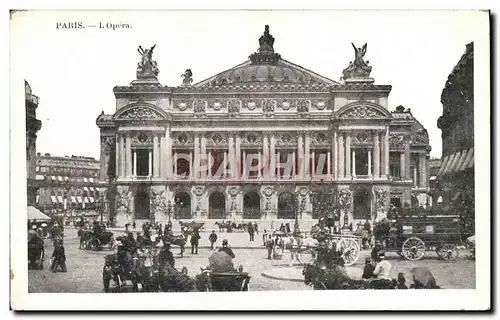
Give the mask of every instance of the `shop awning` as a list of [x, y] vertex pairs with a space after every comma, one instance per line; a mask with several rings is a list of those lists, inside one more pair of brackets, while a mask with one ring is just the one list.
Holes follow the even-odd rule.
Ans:
[[71, 202], [73, 203], [77, 203], [77, 201], [75, 196], [71, 196]]
[[36, 175], [36, 180], [40, 180], [41, 181], [45, 180], [45, 176], [41, 175]]
[[57, 181], [56, 176], [51, 176], [51, 180], [54, 181], [56, 181], [56, 179]]
[[63, 198], [62, 196], [57, 196], [57, 198], [59, 203], [64, 203]]
[[437, 176], [438, 178], [452, 172], [462, 171], [474, 167], [474, 148], [470, 148], [465, 150], [459, 151], [445, 157], [442, 162]]
[[48, 221], [52, 219], [46, 215], [36, 208], [32, 206], [28, 206], [27, 209], [27, 214], [28, 220], [32, 220], [36, 219], [38, 221]]
[[62, 181], [60, 182], [64, 181], [63, 177], [62, 176], [58, 176], [58, 181]]
[[90, 203], [94, 203], [95, 201], [96, 200], [92, 197], [89, 197]]
[[88, 192], [89, 190], [89, 188], [87, 187], [83, 187], [83, 191], [84, 190]]
[[89, 203], [89, 201], [88, 197], [84, 197], [84, 203]]
[[77, 202], [80, 203], [84, 202], [82, 201], [82, 197], [80, 196], [75, 197], [77, 198]]
[[93, 178], [89, 178], [89, 182], [91, 183], [95, 183], [94, 182]]
[[88, 183], [88, 179], [85, 177], [84, 176], [83, 181], [86, 183]]
[[51, 201], [53, 204], [57, 204], [58, 202], [56, 196], [50, 196]]

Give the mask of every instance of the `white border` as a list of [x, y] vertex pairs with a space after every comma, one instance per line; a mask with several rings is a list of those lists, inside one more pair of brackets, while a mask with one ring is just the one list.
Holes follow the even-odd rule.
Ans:
[[[377, 300], [373, 299], [374, 291], [284, 292], [211, 293], [208, 297], [203, 293], [161, 294], [125, 294], [121, 295], [91, 294], [27, 294], [26, 245], [16, 245], [10, 249], [13, 256], [12, 267], [16, 276], [12, 281], [13, 309], [50, 310], [117, 310], [216, 310], [393, 310], [417, 309], [454, 310], [475, 310], [484, 309], [489, 306], [490, 243], [489, 220], [490, 209], [489, 170], [489, 100], [489, 28], [487, 18], [481, 22], [484, 33], [475, 40], [475, 138], [477, 142], [475, 151], [477, 236], [476, 290], [433, 290], [429, 291], [417, 290], [377, 292]], [[26, 239], [25, 216], [26, 207], [25, 162], [12, 160], [10, 173], [17, 179], [11, 180], [11, 230], [23, 230], [23, 232], [14, 231], [11, 235], [13, 244], [24, 244]], [[25, 159], [24, 98], [23, 78], [13, 68], [10, 79], [11, 87], [11, 139], [11, 159]], [[256, 1], [243, 7], [247, 8], [265, 8], [267, 2]], [[38, 2], [26, 2], [24, 7], [37, 7]], [[88, 1], [87, 6], [104, 7], [101, 3], [97, 6], [95, 1]], [[204, 5], [188, 6], [192, 8], [201, 8], [208, 5]], [[464, 6], [464, 2], [454, 2], [455, 7], [460, 5]], [[59, 5], [49, 7], [63, 8], [68, 6]], [[307, 3], [313, 7], [315, 3]], [[233, 7], [238, 5], [231, 3]]]

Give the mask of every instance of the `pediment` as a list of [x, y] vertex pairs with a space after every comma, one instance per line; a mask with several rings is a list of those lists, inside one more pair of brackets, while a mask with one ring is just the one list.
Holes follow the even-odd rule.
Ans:
[[381, 106], [377, 104], [369, 102], [363, 101], [359, 101], [347, 105], [339, 109], [335, 114], [335, 118], [340, 119], [350, 119], [355, 120], [364, 119], [362, 120], [371, 119], [386, 119], [391, 118], [390, 112]]

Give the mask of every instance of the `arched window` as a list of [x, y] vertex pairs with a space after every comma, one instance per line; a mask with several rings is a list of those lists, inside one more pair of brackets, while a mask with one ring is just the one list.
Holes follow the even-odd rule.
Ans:
[[225, 197], [224, 194], [218, 191], [214, 191], [209, 197], [209, 211], [208, 218], [211, 219], [226, 219], [225, 201]]
[[278, 219], [295, 219], [295, 197], [293, 193], [289, 192], [284, 192], [279, 195], [278, 200]]
[[260, 206], [260, 196], [257, 192], [253, 191], [252, 191], [245, 193], [243, 200], [243, 218], [246, 219], [260, 219], [261, 215]]

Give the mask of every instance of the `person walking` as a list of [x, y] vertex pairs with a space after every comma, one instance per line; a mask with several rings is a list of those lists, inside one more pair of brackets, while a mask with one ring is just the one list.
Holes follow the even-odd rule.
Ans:
[[136, 228], [136, 221], [134, 220], [132, 224], [133, 230], [137, 229]]
[[216, 243], [217, 239], [218, 238], [216, 232], [215, 234], [215, 230], [212, 230], [211, 234], [209, 235], [209, 239], [211, 247], [211, 250], [214, 250], [214, 244]]
[[272, 235], [268, 235], [268, 238], [266, 240], [266, 244], [265, 244], [268, 254], [267, 259], [272, 260], [272, 254], [274, 246], [274, 242], [272, 238]]
[[250, 241], [254, 241], [254, 229], [252, 224], [251, 221], [248, 225], [248, 230], [247, 230], [249, 234], [250, 240]]
[[55, 273], [57, 270], [57, 266], [61, 267], [62, 272], [67, 272], [65, 250], [61, 240], [57, 240], [55, 244], [54, 251], [52, 255], [51, 271]]
[[195, 230], [191, 236], [191, 241], [190, 239], [191, 245], [191, 253], [194, 254], [198, 254], [198, 248], [200, 236], [198, 230]]
[[264, 229], [264, 232], [262, 236], [263, 246], [266, 247], [267, 242], [269, 234], [268, 235], [267, 229]]
[[258, 229], [258, 225], [255, 221], [253, 225], [255, 233], [258, 235], [259, 235]]

